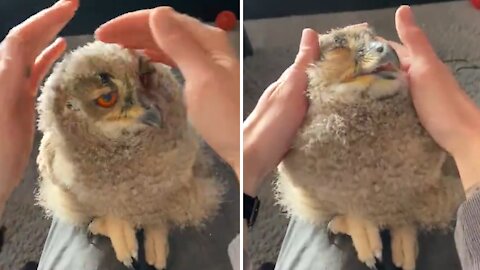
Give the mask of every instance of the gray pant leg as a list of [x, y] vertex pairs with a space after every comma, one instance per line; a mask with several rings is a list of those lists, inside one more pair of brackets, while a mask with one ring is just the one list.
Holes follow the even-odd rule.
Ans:
[[[239, 227], [238, 206], [234, 212], [237, 203], [224, 203], [222, 210], [215, 219], [200, 230], [194, 229], [172, 230], [169, 237], [170, 253], [166, 269], [179, 270], [206, 269], [211, 270], [228, 270], [233, 268], [228, 255], [228, 245], [238, 233]], [[54, 219], [49, 232], [39, 264], [38, 270], [128, 270], [122, 264], [117, 261], [109, 239], [105, 237], [95, 236], [89, 237], [85, 228], [77, 228]]]
[[128, 270], [121, 263], [117, 261], [109, 240], [107, 238], [94, 236], [89, 238], [86, 229], [82, 228], [77, 228], [54, 219], [50, 228], [40, 260], [38, 270], [121, 270]]
[[[219, 211], [215, 218], [202, 229], [171, 230], [169, 237], [170, 252], [167, 264], [167, 270], [190, 270], [194, 269], [221, 270], [229, 270], [233, 268], [228, 253], [228, 245], [240, 231], [240, 219], [238, 214], [239, 204], [239, 188], [237, 182], [232, 180], [235, 176], [225, 165], [218, 163], [216, 167], [227, 187], [227, 193]], [[38, 270], [126, 270], [127, 268], [117, 261], [109, 239], [104, 237], [89, 237], [86, 229], [75, 228], [70, 225], [62, 223], [54, 219], [49, 232], [39, 264]]]
[[[369, 270], [369, 268], [362, 264], [357, 260], [356, 253], [348, 236], [339, 236], [329, 237], [325, 228], [320, 228], [296, 219], [292, 219], [287, 230], [276, 265], [276, 270]], [[419, 235], [420, 251], [417, 261], [417, 270], [459, 270], [461, 269], [453, 238], [453, 233], [429, 233]], [[388, 236], [383, 235], [382, 239], [384, 244], [383, 264], [377, 267], [378, 270], [392, 270], [396, 269], [391, 262], [391, 257]]]
[[286, 233], [276, 265], [276, 270], [371, 270], [356, 260], [356, 256], [355, 251], [351, 245], [346, 245], [346, 237], [341, 236], [336, 239], [336, 245], [332, 243], [325, 228], [317, 227], [296, 219], [291, 219]]

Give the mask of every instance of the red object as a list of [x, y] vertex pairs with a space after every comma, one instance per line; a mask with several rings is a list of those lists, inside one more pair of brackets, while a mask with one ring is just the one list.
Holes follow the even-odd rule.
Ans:
[[473, 8], [480, 9], [480, 0], [470, 0], [471, 4], [475, 7]]
[[217, 16], [215, 20], [215, 22], [216, 26], [226, 31], [229, 31], [234, 29], [237, 23], [237, 19], [235, 13], [234, 13], [230, 11], [221, 11]]

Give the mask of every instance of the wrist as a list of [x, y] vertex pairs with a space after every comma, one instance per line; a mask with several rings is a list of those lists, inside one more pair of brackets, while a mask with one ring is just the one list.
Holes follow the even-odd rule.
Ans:
[[241, 171], [240, 168], [240, 162], [239, 160], [235, 160], [231, 162], [230, 161], [230, 165], [234, 172], [236, 176], [238, 181], [240, 182]]
[[243, 183], [243, 193], [244, 193], [252, 197], [256, 197], [258, 194], [260, 186], [259, 182], [261, 182], [256, 178], [246, 178], [244, 174]]
[[[15, 183], [19, 183], [22, 176], [18, 169], [14, 169], [18, 167], [16, 163], [15, 165], [16, 160], [10, 159], [1, 153], [0, 154], [0, 173], [1, 171], [0, 178], [0, 206], [6, 204], [12, 192], [16, 185]], [[4, 145], [0, 145], [1, 148]]]
[[243, 192], [248, 195], [253, 197], [257, 196], [262, 180], [264, 176], [260, 167], [260, 163], [254, 158], [259, 156], [255, 152], [255, 147], [244, 146], [243, 167]]
[[[4, 176], [0, 176], [0, 209], [6, 204], [10, 196], [13, 191], [9, 184], [9, 182], [11, 182], [9, 177], [12, 175], [2, 175]], [[1, 212], [0, 215], [1, 217]]]
[[463, 186], [465, 191], [469, 189], [473, 186], [480, 183], [480, 131], [479, 133], [475, 133], [470, 136], [469, 135], [470, 139], [466, 140], [465, 147], [455, 153], [452, 153], [456, 163], [460, 176]]

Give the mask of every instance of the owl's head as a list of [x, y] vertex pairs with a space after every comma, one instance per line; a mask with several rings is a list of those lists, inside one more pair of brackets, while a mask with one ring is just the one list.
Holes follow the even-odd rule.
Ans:
[[310, 82], [309, 95], [311, 99], [325, 101], [331, 100], [349, 103], [367, 99], [382, 100], [396, 95], [406, 89], [406, 80], [403, 72], [400, 68], [400, 61], [394, 49], [376, 36], [372, 29], [362, 25], [358, 25], [332, 30], [324, 35], [320, 35], [321, 52], [319, 60], [308, 71]]
[[93, 42], [70, 53], [63, 61], [56, 65], [52, 74], [46, 82], [39, 100], [39, 123], [40, 129], [47, 130], [51, 124], [59, 124], [64, 130], [80, 128], [86, 129], [91, 133], [104, 136], [113, 139], [147, 129], [155, 129], [159, 131], [175, 127], [176, 123], [184, 114], [180, 96], [179, 85], [167, 67], [155, 65], [150, 62], [143, 56], [131, 50], [125, 49], [117, 45], [98, 42]]

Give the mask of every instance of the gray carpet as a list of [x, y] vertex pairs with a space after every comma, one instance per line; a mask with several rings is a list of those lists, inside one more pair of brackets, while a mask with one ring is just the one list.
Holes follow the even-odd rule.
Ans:
[[[388, 39], [397, 40], [394, 22], [395, 8], [377, 10], [288, 17], [272, 19], [252, 20], [245, 21], [245, 26], [252, 44], [254, 52], [253, 56], [246, 58], [244, 62], [244, 113], [245, 117], [251, 112], [264, 89], [271, 83], [291, 64], [297, 51], [302, 28], [309, 27], [321, 32], [334, 28], [362, 22], [367, 22], [376, 29], [378, 34]], [[441, 58], [445, 60], [460, 59], [469, 59], [465, 61], [448, 62], [454, 72], [460, 66], [480, 65], [480, 52], [478, 48], [480, 41], [480, 13], [472, 8], [467, 1], [415, 6], [413, 8], [418, 22], [428, 34], [430, 39]], [[273, 203], [271, 178], [263, 185], [260, 195], [262, 204], [257, 223], [250, 234], [249, 247], [256, 268], [263, 262], [276, 260], [288, 221]], [[463, 87], [476, 102], [480, 105], [480, 70], [470, 69], [463, 69], [455, 74]]]
[[[34, 205], [34, 198], [33, 196], [37, 178], [36, 158], [38, 151], [38, 146], [41, 138], [41, 134], [36, 134], [33, 150], [28, 167], [25, 173], [24, 178], [20, 185], [14, 192], [7, 204], [4, 215], [1, 219], [1, 223], [7, 228], [5, 235], [5, 240], [3, 248], [0, 254], [0, 270], [13, 270], [20, 269], [27, 261], [38, 261], [51, 223], [51, 221], [44, 218], [42, 209]], [[223, 214], [229, 217], [234, 216], [234, 221], [230, 220], [230, 224], [239, 224], [239, 218], [238, 214], [230, 213], [232, 209], [239, 209], [239, 192], [238, 182], [234, 179], [234, 175], [230, 169], [224, 164], [218, 161], [215, 165], [215, 172], [218, 177], [227, 183], [229, 190], [226, 202], [230, 206], [221, 208], [229, 212]], [[91, 35], [67, 37], [68, 51], [92, 40]], [[229, 37], [237, 53], [239, 52], [239, 30], [230, 33]], [[240, 225], [233, 228], [225, 228], [232, 240], [235, 235], [239, 233]], [[223, 256], [227, 256], [226, 247]]]

